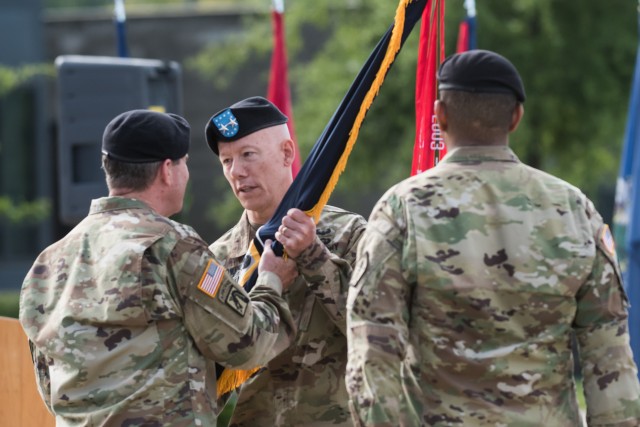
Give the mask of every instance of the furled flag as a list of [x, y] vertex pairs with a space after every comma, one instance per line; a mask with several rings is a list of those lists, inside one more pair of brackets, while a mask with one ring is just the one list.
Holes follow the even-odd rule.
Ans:
[[[266, 240], [270, 239], [275, 241], [275, 234], [288, 210], [292, 208], [303, 210], [317, 222], [323, 209], [336, 185], [358, 136], [359, 130], [367, 112], [381, 88], [388, 71], [405, 41], [422, 14], [426, 4], [432, 0], [400, 0], [396, 10], [394, 22], [382, 37], [365, 63], [323, 131], [271, 219], [266, 224], [259, 228], [251, 244], [244, 263], [247, 267], [241, 275], [240, 281], [249, 291], [257, 279], [257, 265]], [[258, 368], [246, 371], [237, 371], [225, 369], [218, 381], [218, 397], [238, 387]], [[282, 253], [282, 247], [276, 242], [273, 249], [277, 253]]]
[[[284, 25], [284, 0], [273, 0], [272, 20], [273, 34], [273, 48], [267, 98], [283, 112], [289, 119], [287, 123], [292, 140], [296, 142], [293, 120], [292, 107], [288, 77], [288, 72]], [[292, 171], [294, 178], [297, 174], [301, 165], [299, 148], [295, 143], [295, 157], [292, 166]]]
[[437, 95], [437, 89], [436, 74], [438, 65], [444, 60], [445, 53], [444, 44], [444, 22], [445, 0], [430, 0], [423, 13], [419, 43], [415, 94], [416, 128], [411, 175], [415, 175], [429, 169], [437, 164], [447, 151], [437, 122], [434, 113], [434, 105]]
[[[636, 364], [640, 366], [640, 312], [638, 308], [640, 304], [640, 127], [638, 123], [640, 119], [640, 45], [636, 54], [636, 61], [629, 105], [620, 170], [616, 188], [614, 216], [614, 233], [616, 244], [616, 250], [622, 271], [625, 288], [632, 308], [629, 312], [629, 326], [630, 340]], [[638, 26], [640, 30], [640, 13]]]
[[126, 18], [124, 0], [114, 0], [114, 10], [116, 29], [117, 40], [118, 56], [121, 57], [127, 57], [129, 56], [128, 52], [126, 34], [126, 30], [125, 26]]
[[464, 5], [466, 12], [466, 17], [460, 22], [459, 27], [456, 51], [459, 53], [474, 49], [476, 48], [476, 15], [475, 0], [465, 0]]

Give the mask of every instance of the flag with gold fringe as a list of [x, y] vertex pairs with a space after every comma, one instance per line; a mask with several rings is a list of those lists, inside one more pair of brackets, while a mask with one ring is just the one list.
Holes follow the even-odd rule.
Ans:
[[[258, 230], [246, 256], [245, 268], [240, 280], [247, 290], [251, 289], [257, 278], [257, 265], [266, 240], [275, 240], [275, 234], [288, 210], [292, 208], [303, 210], [317, 222], [321, 213], [347, 164], [347, 160], [354, 146], [361, 126], [367, 113], [379, 91], [394, 60], [415, 25], [419, 21], [427, 3], [434, 0], [400, 0], [396, 9], [394, 21], [382, 37], [359, 72], [349, 89], [318, 139], [270, 221]], [[225, 369], [218, 380], [218, 397], [237, 388], [260, 368], [245, 371]], [[275, 242], [273, 251], [282, 254], [282, 247]]]

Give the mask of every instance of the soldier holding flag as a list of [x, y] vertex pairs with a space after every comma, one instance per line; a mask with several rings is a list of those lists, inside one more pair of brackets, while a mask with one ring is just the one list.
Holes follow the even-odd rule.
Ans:
[[[332, 206], [324, 206], [318, 224], [298, 208], [289, 210], [275, 236], [283, 244], [286, 255], [296, 261], [300, 276], [284, 295], [292, 311], [298, 330], [295, 342], [267, 365], [248, 371], [229, 373], [224, 371], [219, 389], [222, 394], [239, 387], [239, 399], [231, 421], [231, 425], [262, 426], [278, 426], [311, 425], [322, 422], [328, 425], [351, 425], [347, 403], [348, 399], [344, 379], [347, 352], [345, 307], [347, 291], [357, 244], [366, 224], [365, 220], [360, 216]], [[259, 227], [271, 219], [293, 181], [291, 166], [296, 153], [286, 125], [287, 117], [269, 101], [261, 97], [253, 97], [241, 101], [213, 115], [205, 130], [208, 145], [219, 158], [224, 175], [245, 211], [237, 224], [209, 247], [217, 258], [224, 260], [224, 266], [239, 279], [246, 253]], [[224, 381], [231, 374], [237, 381]]]

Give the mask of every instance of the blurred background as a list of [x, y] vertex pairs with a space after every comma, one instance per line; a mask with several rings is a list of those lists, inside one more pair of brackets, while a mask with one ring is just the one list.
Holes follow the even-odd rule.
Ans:
[[[89, 207], [77, 185], [87, 177], [106, 195], [99, 159], [99, 138], [108, 120], [98, 116], [144, 87], [117, 73], [103, 72], [98, 79], [62, 78], [60, 60], [75, 55], [117, 58], [123, 54], [113, 0], [0, 0], [0, 292], [18, 292], [25, 274], [39, 252], [68, 232]], [[477, 47], [496, 51], [511, 59], [522, 75], [527, 93], [524, 121], [511, 140], [511, 146], [522, 161], [563, 178], [582, 189], [593, 200], [607, 222], [611, 223], [638, 39], [637, 0], [574, 2], [559, 0], [477, 0]], [[204, 127], [211, 114], [243, 98], [255, 95], [266, 96], [272, 47], [271, 0], [126, 0], [124, 29], [128, 57], [161, 62], [144, 86], [166, 110], [181, 113], [192, 125], [190, 161], [191, 180], [184, 211], [175, 219], [193, 226], [206, 241], [212, 242], [236, 222], [241, 210], [221, 173], [219, 163], [204, 142]], [[380, 37], [392, 22], [398, 2], [387, 0], [286, 0], [285, 5], [286, 39], [293, 114], [298, 143], [303, 161]], [[410, 175], [415, 128], [414, 97], [419, 29], [415, 29], [398, 57], [364, 122], [356, 145], [330, 203], [368, 216], [374, 203], [390, 185]], [[458, 24], [465, 14], [462, 0], [446, 1], [445, 38], [447, 55], [455, 51]], [[86, 136], [82, 150], [59, 139], [67, 132]], [[61, 122], [61, 109], [76, 108], [76, 118]], [[71, 202], [76, 210], [68, 214]]]

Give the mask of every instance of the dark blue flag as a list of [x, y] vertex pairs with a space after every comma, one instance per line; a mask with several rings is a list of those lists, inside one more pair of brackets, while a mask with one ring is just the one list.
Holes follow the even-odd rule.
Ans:
[[420, 19], [428, 0], [402, 0], [397, 8], [395, 20], [378, 43], [357, 76], [326, 126], [271, 219], [259, 229], [246, 256], [245, 268], [241, 274], [241, 282], [249, 292], [257, 278], [256, 267], [266, 239], [274, 240], [273, 248], [276, 253], [282, 254], [282, 246], [275, 241], [275, 233], [290, 208], [297, 208], [306, 212], [317, 221], [320, 214], [346, 165], [347, 159], [355, 143], [361, 123], [378, 92], [393, 61], [415, 25]]
[[614, 235], [616, 243], [616, 249], [623, 275], [624, 286], [631, 304], [629, 315], [629, 327], [630, 339], [636, 365], [640, 365], [640, 128], [638, 124], [640, 120], [640, 46], [637, 51], [635, 69], [631, 89], [631, 93], [620, 168], [616, 190], [614, 217]]
[[[290, 208], [297, 208], [305, 212], [317, 222], [320, 214], [346, 165], [347, 159], [357, 138], [359, 129], [371, 104], [377, 95], [387, 73], [408, 36], [420, 18], [425, 7], [429, 0], [401, 0], [397, 8], [394, 22], [379, 41], [326, 126], [271, 219], [258, 230], [243, 263], [243, 269], [240, 275], [240, 282], [248, 292], [257, 281], [257, 266], [264, 246], [263, 242], [269, 239], [274, 241], [273, 248], [276, 253], [282, 254], [282, 247], [275, 239], [275, 233]], [[218, 395], [221, 396], [237, 388], [259, 368], [247, 370], [235, 370], [225, 369], [219, 376], [217, 385]]]

